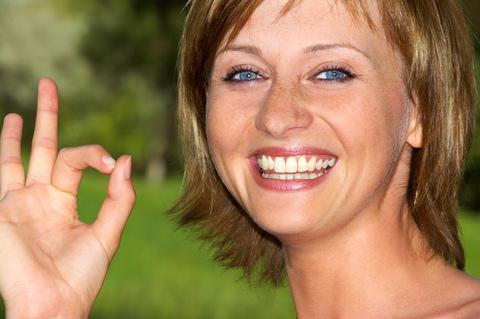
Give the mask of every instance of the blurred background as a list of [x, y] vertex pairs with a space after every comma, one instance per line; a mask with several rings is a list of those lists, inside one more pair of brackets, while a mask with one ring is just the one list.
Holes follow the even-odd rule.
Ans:
[[[248, 287], [234, 270], [225, 270], [210, 261], [211, 252], [188, 231], [176, 229], [163, 212], [175, 201], [179, 191], [182, 162], [176, 132], [175, 108], [176, 62], [178, 43], [185, 15], [185, 0], [0, 0], [0, 113], [2, 117], [9, 112], [18, 112], [25, 118], [24, 157], [28, 157], [35, 114], [36, 88], [39, 77], [48, 76], [57, 81], [60, 91], [60, 147], [95, 143], [105, 146], [115, 157], [125, 153], [133, 154], [138, 203], [127, 227], [122, 244], [90, 318], [246, 318], [294, 318], [293, 306], [287, 287], [275, 290], [265, 287]], [[480, 137], [477, 133], [469, 159], [461, 196], [460, 218], [467, 257], [467, 272], [480, 278]], [[81, 217], [86, 222], [93, 221], [105, 193], [107, 178], [89, 170], [82, 185], [79, 204]], [[480, 1], [464, 0], [474, 34], [480, 34]], [[480, 44], [477, 40], [477, 56], [480, 56]]]

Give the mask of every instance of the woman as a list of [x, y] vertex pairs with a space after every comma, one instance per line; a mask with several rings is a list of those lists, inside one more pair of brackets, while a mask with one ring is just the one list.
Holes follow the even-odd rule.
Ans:
[[[258, 272], [258, 279], [278, 285], [286, 272], [299, 318], [480, 318], [480, 283], [462, 272], [465, 263], [455, 215], [457, 190], [472, 133], [474, 96], [473, 54], [465, 23], [455, 0], [340, 1], [328, 0], [266, 1], [238, 0], [192, 0], [183, 38], [180, 58], [179, 115], [186, 160], [185, 187], [178, 204], [172, 211], [182, 225], [194, 225], [217, 249], [216, 259], [230, 267], [241, 267], [249, 280]], [[56, 154], [56, 89], [50, 80], [40, 81], [39, 108], [28, 174], [25, 181], [20, 163], [21, 119], [16, 115], [6, 116], [1, 142], [1, 182], [0, 291], [6, 303], [9, 318], [86, 317], [99, 290], [134, 201], [134, 193], [130, 179], [130, 157], [112, 160], [104, 149], [96, 145], [65, 149]], [[108, 195], [95, 223], [87, 226], [77, 220], [75, 200], [82, 169], [89, 166], [111, 175]]]

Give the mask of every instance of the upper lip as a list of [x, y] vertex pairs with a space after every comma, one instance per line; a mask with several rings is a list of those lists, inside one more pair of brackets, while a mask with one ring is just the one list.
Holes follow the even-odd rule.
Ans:
[[327, 150], [314, 147], [306, 147], [294, 146], [292, 147], [266, 147], [255, 150], [251, 155], [252, 156], [266, 155], [273, 156], [279, 156], [286, 157], [290, 156], [313, 155], [325, 155], [335, 157], [337, 156], [331, 152]]

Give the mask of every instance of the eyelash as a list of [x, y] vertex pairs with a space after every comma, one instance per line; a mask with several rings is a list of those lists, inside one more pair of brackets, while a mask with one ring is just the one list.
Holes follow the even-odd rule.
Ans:
[[[319, 75], [324, 72], [333, 71], [337, 71], [345, 74], [347, 76], [343, 79], [336, 80], [334, 79], [315, 79], [323, 82], [333, 82], [342, 83], [353, 79], [357, 77], [356, 75], [348, 70], [341, 66], [335, 65], [328, 65], [323, 67], [320, 71], [315, 74], [314, 79]], [[231, 68], [231, 70], [222, 78], [226, 82], [231, 82], [231, 84], [246, 82], [251, 82], [246, 80], [234, 80], [233, 77], [240, 73], [245, 72], [251, 72], [257, 76], [263, 76], [261, 72], [249, 66], [238, 65]], [[263, 78], [268, 79], [268, 76]], [[250, 81], [256, 81], [255, 79]]]
[[238, 74], [242, 72], [251, 72], [258, 76], [261, 75], [261, 72], [254, 69], [254, 68], [248, 66], [236, 65], [238, 66], [233, 66], [229, 72], [223, 77], [223, 80], [227, 82], [244, 82], [246, 81], [238, 80], [234, 80], [233, 77]]

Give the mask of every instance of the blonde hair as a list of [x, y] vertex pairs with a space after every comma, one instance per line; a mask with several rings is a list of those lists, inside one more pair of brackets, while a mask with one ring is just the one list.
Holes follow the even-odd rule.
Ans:
[[[387, 39], [402, 54], [405, 64], [405, 84], [411, 98], [415, 98], [423, 130], [423, 147], [413, 150], [407, 199], [412, 217], [432, 251], [463, 270], [465, 265], [463, 248], [459, 238], [456, 213], [458, 188], [463, 174], [465, 159], [471, 142], [474, 124], [475, 84], [473, 46], [466, 21], [457, 0], [376, 0]], [[240, 267], [246, 279], [251, 280], [258, 275], [258, 281], [265, 281], [277, 286], [282, 283], [285, 273], [281, 244], [276, 238], [259, 228], [235, 201], [222, 183], [214, 167], [208, 151], [205, 126], [205, 109], [209, 78], [218, 48], [224, 40], [232, 41], [263, 0], [191, 0], [182, 38], [179, 56], [178, 109], [179, 125], [185, 160], [185, 169], [182, 193], [177, 203], [169, 212], [181, 226], [192, 226], [200, 236], [214, 247], [214, 259], [227, 267]], [[363, 18], [371, 28], [375, 28], [360, 0], [339, 0], [352, 14], [357, 19]], [[281, 14], [287, 13], [299, 0], [289, 0]]]

